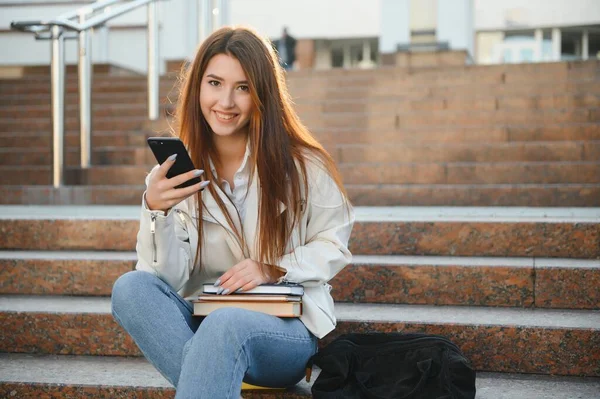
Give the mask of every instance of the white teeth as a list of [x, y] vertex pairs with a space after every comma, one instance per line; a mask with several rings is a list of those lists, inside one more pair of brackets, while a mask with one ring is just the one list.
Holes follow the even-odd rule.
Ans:
[[228, 120], [229, 120], [233, 119], [235, 115], [228, 115], [217, 112], [216, 111], [216, 115], [217, 115], [219, 119]]

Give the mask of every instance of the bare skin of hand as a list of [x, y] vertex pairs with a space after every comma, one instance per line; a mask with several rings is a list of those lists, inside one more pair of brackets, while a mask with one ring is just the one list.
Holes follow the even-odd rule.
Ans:
[[272, 283], [276, 282], [278, 278], [284, 275], [284, 272], [272, 266], [267, 266], [270, 270], [269, 276], [266, 276], [261, 270], [259, 263], [250, 259], [246, 259], [234, 266], [221, 276], [216, 285], [220, 287], [219, 293], [224, 295], [232, 293], [240, 289], [243, 291], [247, 291], [259, 285], [267, 283]]
[[161, 210], [165, 213], [171, 208], [202, 189], [208, 185], [210, 181], [204, 181], [188, 187], [180, 188], [175, 187], [191, 179], [202, 175], [203, 170], [195, 170], [170, 178], [166, 177], [167, 173], [175, 162], [175, 158], [170, 157], [158, 168], [152, 171], [149, 181], [145, 196], [147, 205], [150, 210]]

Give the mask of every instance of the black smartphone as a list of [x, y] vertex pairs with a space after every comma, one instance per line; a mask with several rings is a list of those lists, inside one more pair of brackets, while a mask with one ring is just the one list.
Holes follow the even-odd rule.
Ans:
[[[183, 143], [179, 138], [173, 137], [149, 137], [147, 142], [155, 157], [158, 163], [161, 164], [166, 161], [168, 157], [177, 153], [177, 157], [174, 163], [167, 173], [167, 178], [171, 178], [190, 171], [196, 169]], [[201, 182], [202, 181], [200, 177], [195, 177], [175, 187], [176, 188], [181, 188], [190, 186]]]

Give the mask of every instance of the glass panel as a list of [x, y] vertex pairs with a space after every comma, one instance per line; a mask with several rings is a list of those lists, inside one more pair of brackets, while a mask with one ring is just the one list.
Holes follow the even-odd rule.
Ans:
[[600, 32], [589, 32], [589, 56], [590, 60], [595, 58], [600, 59]]

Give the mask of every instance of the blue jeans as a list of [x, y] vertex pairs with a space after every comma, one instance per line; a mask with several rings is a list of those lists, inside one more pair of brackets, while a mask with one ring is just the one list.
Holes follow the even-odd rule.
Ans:
[[236, 308], [219, 309], [204, 317], [193, 316], [193, 306], [176, 293], [170, 286], [152, 274], [141, 271], [132, 271], [123, 275], [115, 282], [112, 292], [112, 314], [117, 321], [132, 337], [144, 355], [176, 389], [176, 398], [239, 398], [243, 380], [251, 384], [272, 387], [282, 387], [293, 386], [303, 378], [307, 361], [317, 351], [317, 339], [297, 318], [280, 318], [265, 314]]

